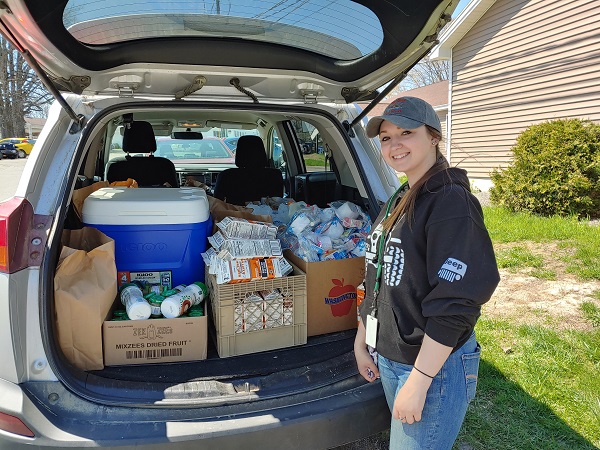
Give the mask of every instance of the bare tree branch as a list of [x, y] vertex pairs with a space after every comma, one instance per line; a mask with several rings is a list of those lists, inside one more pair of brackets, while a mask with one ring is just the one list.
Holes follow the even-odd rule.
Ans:
[[25, 137], [25, 117], [31, 116], [36, 117], [44, 117], [52, 100], [52, 96], [45, 89], [35, 73], [27, 64], [21, 54], [17, 52], [7, 40], [0, 36], [0, 137]]
[[428, 60], [430, 59], [425, 58], [412, 68], [405, 79], [401, 82], [399, 86], [392, 90], [389, 95], [391, 98], [399, 95], [403, 92], [409, 90], [430, 85], [441, 81], [448, 80], [450, 75], [449, 61]]

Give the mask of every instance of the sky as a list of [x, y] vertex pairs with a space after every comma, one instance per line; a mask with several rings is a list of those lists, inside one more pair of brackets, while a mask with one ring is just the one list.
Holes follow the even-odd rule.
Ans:
[[460, 0], [453, 14], [453, 17], [456, 17], [465, 7], [469, 2], [471, 0]]

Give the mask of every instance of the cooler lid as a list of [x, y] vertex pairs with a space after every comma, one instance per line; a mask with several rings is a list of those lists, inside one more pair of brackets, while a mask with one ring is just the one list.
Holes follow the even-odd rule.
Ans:
[[142, 188], [108, 187], [99, 189], [86, 198], [83, 205], [82, 217], [84, 224], [95, 225], [143, 225], [166, 224], [185, 224], [206, 222], [209, 218], [209, 205], [206, 193], [203, 189], [190, 187], [174, 188]]

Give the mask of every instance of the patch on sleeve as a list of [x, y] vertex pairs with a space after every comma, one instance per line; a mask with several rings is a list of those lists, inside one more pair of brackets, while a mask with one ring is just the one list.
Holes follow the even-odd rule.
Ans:
[[438, 276], [442, 279], [452, 282], [460, 280], [464, 277], [467, 270], [467, 265], [461, 261], [453, 258], [448, 258], [444, 263], [441, 268], [438, 272]]

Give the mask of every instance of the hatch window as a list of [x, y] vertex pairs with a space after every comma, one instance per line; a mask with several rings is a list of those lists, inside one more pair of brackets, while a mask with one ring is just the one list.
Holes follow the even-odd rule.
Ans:
[[65, 27], [76, 39], [86, 44], [104, 44], [141, 39], [179, 36], [233, 38], [289, 45], [337, 59], [348, 60], [359, 58], [379, 48], [383, 38], [382, 27], [376, 15], [369, 9], [350, 0], [305, 0], [300, 2], [296, 0], [220, 0], [199, 2], [195, 0], [169, 1], [109, 0], [94, 3], [87, 0], [69, 0], [64, 10], [63, 21]]

